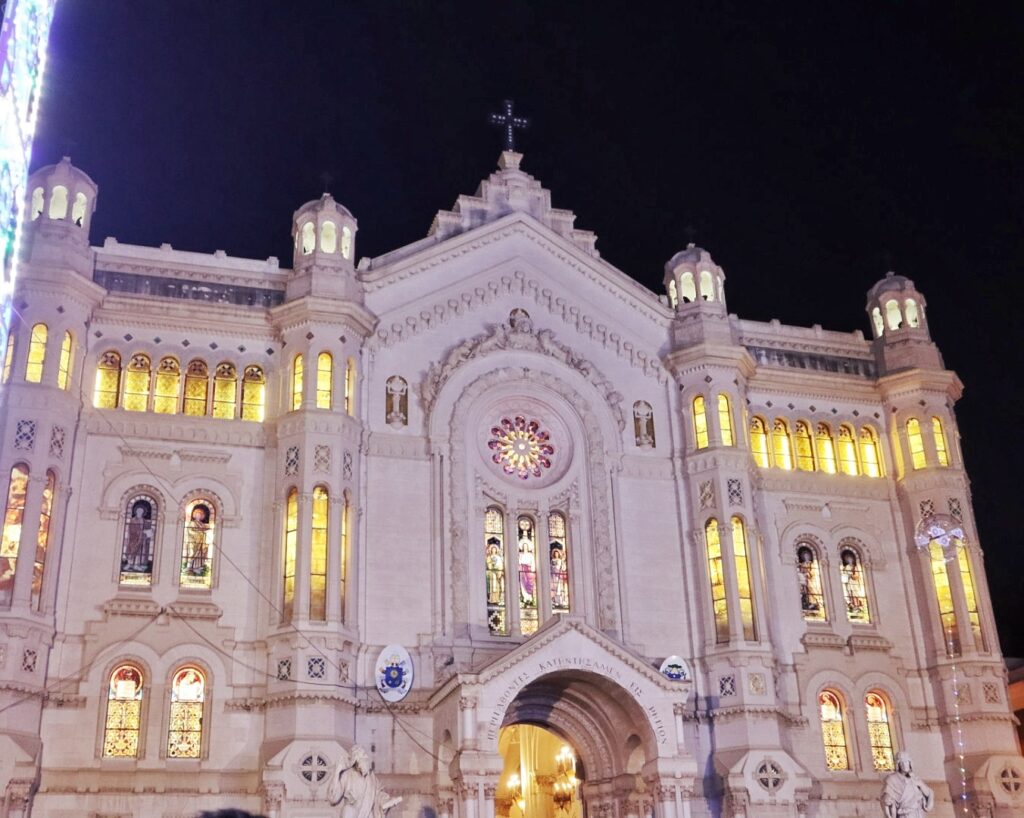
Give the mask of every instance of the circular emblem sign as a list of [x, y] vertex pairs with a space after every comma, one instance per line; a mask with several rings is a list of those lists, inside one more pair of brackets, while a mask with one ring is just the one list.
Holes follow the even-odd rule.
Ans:
[[406, 649], [399, 645], [389, 645], [382, 650], [376, 662], [376, 686], [379, 693], [384, 700], [390, 702], [398, 702], [405, 698], [412, 686], [414, 673], [412, 660]]
[[691, 677], [688, 666], [683, 658], [673, 655], [666, 658], [661, 665], [659, 670], [665, 677], [673, 681], [689, 681]]

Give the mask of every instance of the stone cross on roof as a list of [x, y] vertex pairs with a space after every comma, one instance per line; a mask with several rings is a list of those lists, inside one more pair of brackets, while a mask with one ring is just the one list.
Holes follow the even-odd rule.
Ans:
[[503, 113], [493, 113], [488, 117], [491, 124], [496, 125], [504, 129], [504, 151], [514, 151], [514, 133], [516, 129], [526, 129], [529, 125], [529, 118], [514, 116], [513, 111], [514, 104], [512, 100], [503, 100]]

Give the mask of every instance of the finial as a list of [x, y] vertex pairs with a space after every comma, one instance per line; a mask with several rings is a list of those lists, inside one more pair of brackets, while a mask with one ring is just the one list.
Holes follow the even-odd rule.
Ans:
[[333, 181], [333, 177], [331, 173], [325, 170], [320, 175], [320, 180], [322, 184], [325, 195], [329, 193], [329, 187]]
[[504, 132], [504, 152], [515, 152], [514, 137], [515, 129], [523, 130], [529, 126], [530, 120], [524, 117], [518, 117], [513, 114], [514, 101], [510, 100], [503, 100], [503, 112], [499, 114], [493, 113], [489, 116], [490, 123], [502, 128]]

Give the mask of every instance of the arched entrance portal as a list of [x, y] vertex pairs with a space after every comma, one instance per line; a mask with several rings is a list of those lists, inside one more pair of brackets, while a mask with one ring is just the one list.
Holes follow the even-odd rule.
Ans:
[[499, 748], [504, 764], [496, 796], [495, 813], [500, 818], [584, 818], [579, 786], [584, 779], [582, 767], [572, 747], [550, 730], [531, 724], [516, 724], [503, 728], [499, 740]]

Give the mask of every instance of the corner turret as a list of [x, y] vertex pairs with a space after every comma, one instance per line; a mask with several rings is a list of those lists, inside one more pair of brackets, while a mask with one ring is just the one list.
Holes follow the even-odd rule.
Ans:
[[685, 347], [703, 343], [731, 344], [731, 333], [724, 293], [725, 274], [723, 269], [715, 263], [709, 252], [690, 242], [686, 249], [677, 253], [666, 263], [663, 282], [668, 295], [670, 306], [675, 310], [676, 316], [673, 327], [673, 337], [676, 347]]
[[91, 258], [89, 246], [89, 234], [92, 216], [95, 211], [98, 186], [86, 173], [72, 165], [70, 158], [65, 156], [58, 164], [42, 167], [29, 177], [27, 188], [27, 205], [23, 228], [23, 258], [30, 262], [68, 266], [87, 278], [91, 276]]
[[287, 300], [309, 295], [336, 297], [362, 302], [362, 290], [356, 281], [354, 259], [357, 222], [351, 212], [325, 192], [320, 199], [308, 202], [298, 209], [293, 216], [292, 233], [294, 242], [293, 265], [294, 272], [287, 288]]
[[943, 368], [942, 358], [929, 333], [925, 310], [926, 301], [909, 278], [890, 271], [868, 291], [866, 309], [871, 322], [874, 338], [874, 348], [880, 371], [886, 373], [909, 368]]

